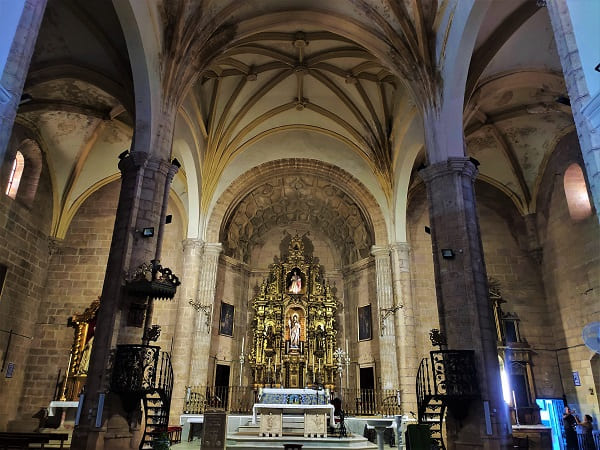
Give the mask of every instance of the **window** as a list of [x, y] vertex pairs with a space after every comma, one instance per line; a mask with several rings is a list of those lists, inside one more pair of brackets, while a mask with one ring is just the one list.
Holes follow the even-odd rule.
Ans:
[[17, 151], [10, 174], [8, 184], [5, 193], [7, 195], [13, 199], [16, 199], [17, 194], [20, 183], [23, 173], [25, 165], [23, 154], [21, 152]]
[[591, 205], [583, 172], [580, 166], [574, 163], [567, 168], [564, 175], [564, 187], [570, 218], [576, 221], [582, 220], [592, 215]]

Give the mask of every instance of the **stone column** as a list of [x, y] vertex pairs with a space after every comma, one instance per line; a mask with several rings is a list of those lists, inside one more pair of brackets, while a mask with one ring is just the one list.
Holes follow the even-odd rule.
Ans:
[[388, 247], [373, 246], [370, 253], [375, 257], [376, 272], [377, 318], [379, 325], [379, 351], [381, 383], [381, 388], [386, 389], [398, 389], [398, 370], [396, 352], [396, 336], [393, 311], [395, 306], [394, 301], [390, 260], [390, 252]]
[[403, 307], [396, 312], [395, 320], [396, 328], [398, 359], [399, 385], [401, 392], [402, 412], [407, 413], [411, 411], [416, 411], [417, 405], [415, 381], [420, 358], [417, 352], [415, 335], [416, 331], [414, 316], [415, 312], [412, 294], [410, 268], [410, 244], [396, 241], [391, 247], [392, 268], [394, 293], [396, 300], [396, 304]]
[[[110, 360], [116, 343], [141, 343], [142, 329], [127, 324], [127, 315], [131, 301], [122, 288], [124, 272], [132, 271], [142, 262], [150, 262], [156, 252], [156, 238], [141, 238], [138, 230], [148, 226], [157, 226], [160, 216], [165, 184], [170, 165], [167, 161], [150, 159], [146, 153], [134, 152], [119, 161], [119, 167], [122, 173], [121, 186], [112, 240], [102, 292], [86, 387], [86, 393], [79, 425], [74, 431], [71, 450], [109, 449], [116, 450], [128, 448], [131, 440], [130, 423], [136, 421], [122, 408], [120, 396], [110, 392]], [[100, 427], [95, 426], [100, 394], [106, 394]]]
[[196, 316], [201, 313], [195, 311], [191, 303], [195, 301], [198, 285], [204, 241], [200, 239], [185, 239], [183, 248], [184, 252], [183, 264], [184, 270], [181, 278], [182, 283], [179, 289], [176, 326], [174, 335], [172, 360], [174, 375], [174, 383], [171, 404], [171, 422], [175, 424], [183, 410], [186, 392], [186, 385], [189, 379], [190, 365], [193, 353], [193, 340], [196, 327]]
[[[0, 70], [3, 66], [0, 81], [0, 166], [2, 165], [16, 115], [38, 34], [46, 6], [47, 0], [24, 0], [23, 8], [5, 64], [0, 60]], [[19, 1], [11, 5], [6, 2], [8, 8], [19, 8]], [[13, 35], [6, 38], [11, 39]]]
[[194, 301], [198, 304], [199, 310], [195, 317], [195, 330], [193, 336], [193, 346], [190, 371], [188, 381], [188, 386], [206, 386], [208, 378], [209, 353], [212, 334], [212, 318], [215, 313], [214, 308], [216, 284], [219, 256], [222, 250], [222, 245], [219, 243], [206, 243], [204, 247], [204, 253], [202, 259], [200, 277], [198, 282], [197, 297]]
[[[449, 449], [470, 446], [474, 448], [497, 449], [507, 445], [510, 432], [510, 424], [501, 388], [495, 330], [488, 294], [487, 279], [474, 194], [474, 179], [477, 174], [475, 165], [466, 157], [455, 157], [422, 169], [420, 174], [426, 183], [429, 203], [432, 243], [438, 307], [441, 331], [447, 336], [448, 350], [474, 350], [477, 376], [482, 399], [474, 400], [459, 412], [467, 414], [465, 418], [458, 417], [450, 409], [447, 418]], [[483, 402], [489, 402], [491, 434], [487, 433]], [[450, 249], [454, 255], [451, 259], [442, 258], [441, 249]]]
[[[600, 220], [600, 93], [596, 92], [592, 98], [586, 79], [586, 71], [589, 77], [599, 77], [598, 73], [593, 70], [594, 65], [599, 63], [600, 61], [587, 61], [588, 68], [582, 67], [582, 58], [580, 54], [574, 31], [570, 9], [586, 8], [585, 2], [570, 2], [563, 0], [548, 0], [547, 5], [556, 43], [571, 104], [571, 110], [573, 114], [591, 193], [597, 216]], [[586, 23], [579, 23], [583, 30], [590, 30], [590, 40], [597, 31], [597, 25], [600, 21], [597, 17]], [[590, 45], [597, 46], [597, 42]]]

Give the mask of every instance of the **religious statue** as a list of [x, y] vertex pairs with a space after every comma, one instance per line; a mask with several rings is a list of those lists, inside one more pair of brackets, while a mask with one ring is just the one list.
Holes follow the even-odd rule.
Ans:
[[325, 348], [325, 332], [321, 324], [319, 324], [316, 331], [315, 346], [315, 350], [321, 354], [322, 354]]
[[298, 314], [293, 314], [292, 318], [288, 322], [290, 333], [290, 348], [299, 348], [301, 328], [301, 326], [298, 320]]
[[267, 349], [271, 349], [275, 348], [275, 333], [274, 333], [272, 325], [269, 325], [266, 332], [266, 339], [265, 337], [266, 343], [266, 347]]
[[302, 288], [302, 280], [300, 276], [297, 271], [298, 270], [294, 270], [291, 279], [290, 284], [288, 290], [288, 292], [295, 294], [297, 294], [301, 292]]

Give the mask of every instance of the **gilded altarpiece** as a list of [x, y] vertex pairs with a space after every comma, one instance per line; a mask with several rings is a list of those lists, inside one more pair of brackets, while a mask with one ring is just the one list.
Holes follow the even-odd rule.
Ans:
[[310, 256], [305, 255], [302, 238], [297, 235], [290, 240], [287, 256], [271, 265], [269, 274], [260, 287], [258, 294], [251, 302], [255, 317], [252, 322], [253, 344], [249, 357], [254, 387], [274, 387], [297, 388], [322, 386], [331, 389], [335, 388], [337, 369], [334, 358], [337, 330], [335, 322], [337, 303], [330, 286], [323, 276], [323, 267]]
[[60, 400], [64, 400], [73, 401], [77, 400], [86, 382], [92, 347], [93, 346], [96, 317], [100, 304], [100, 299], [98, 298], [81, 314], [76, 314], [69, 318], [68, 325], [74, 329], [74, 337], [65, 379], [61, 391]]

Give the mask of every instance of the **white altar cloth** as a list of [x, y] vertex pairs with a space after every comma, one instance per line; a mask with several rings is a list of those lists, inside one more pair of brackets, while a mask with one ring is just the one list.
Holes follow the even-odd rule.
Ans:
[[325, 413], [329, 412], [330, 420], [330, 424], [334, 426], [334, 406], [330, 404], [322, 405], [313, 405], [291, 404], [268, 404], [258, 403], [253, 405], [253, 414], [252, 423], [256, 425], [256, 419], [259, 408], [260, 409], [281, 410], [283, 412], [297, 413], [301, 414], [305, 412], [321, 412]]
[[77, 408], [80, 402], [76, 401], [51, 401], [48, 408], [47, 407], [48, 412], [48, 416], [54, 416], [55, 414], [56, 408]]

